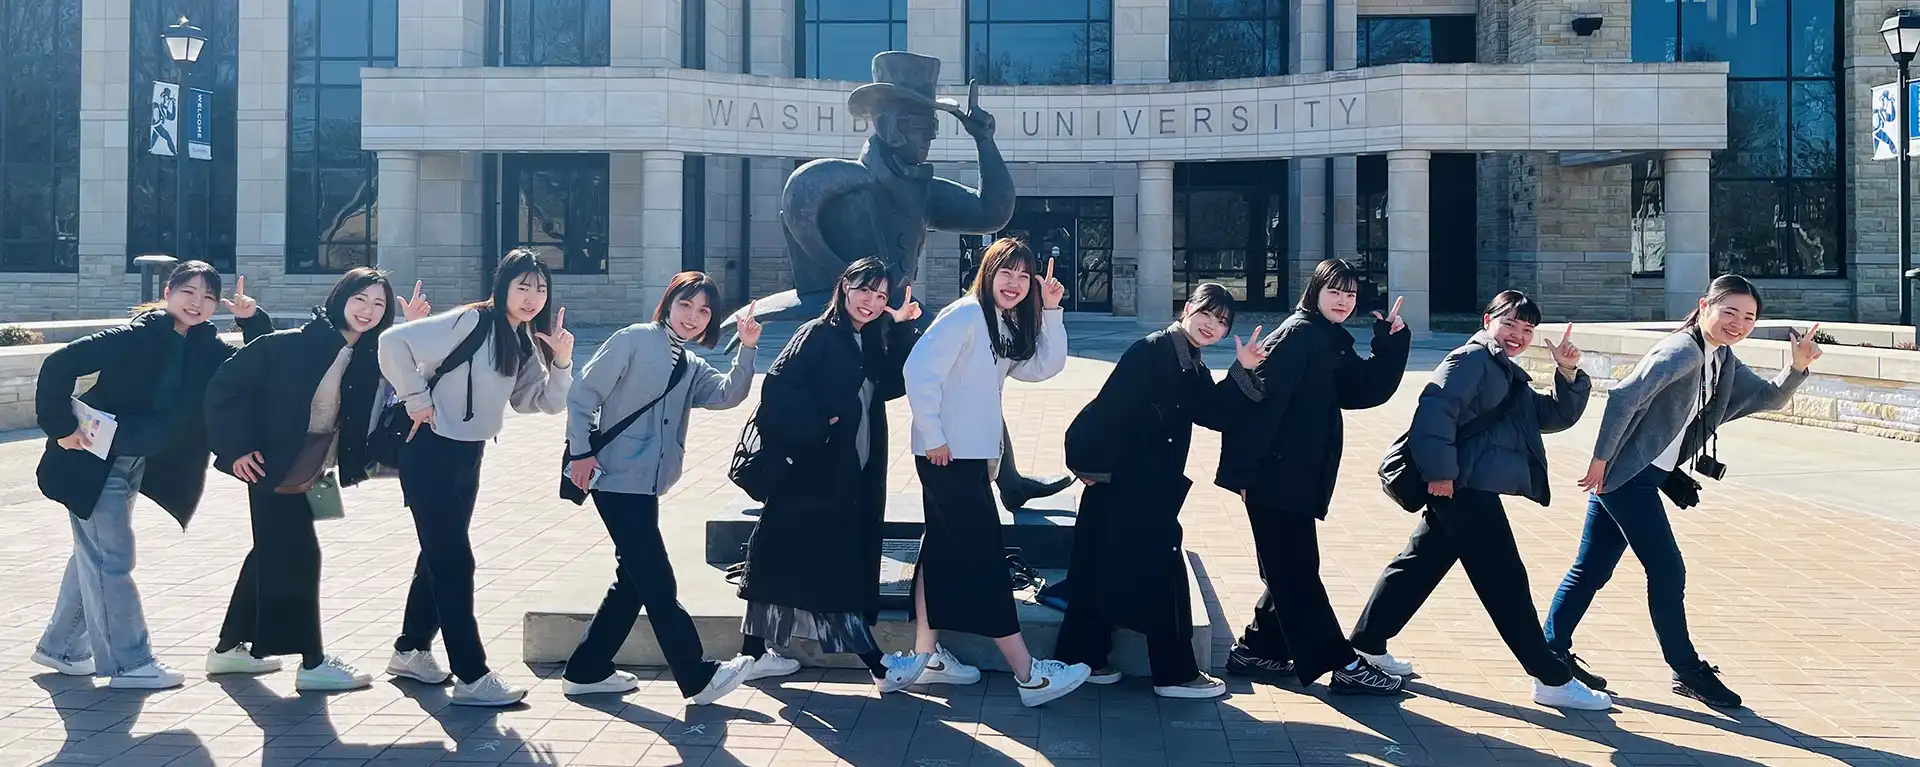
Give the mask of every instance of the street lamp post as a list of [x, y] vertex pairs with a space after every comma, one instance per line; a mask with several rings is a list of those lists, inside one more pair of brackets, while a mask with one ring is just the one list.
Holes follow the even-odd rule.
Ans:
[[1909, 9], [1902, 8], [1883, 23], [1881, 34], [1898, 70], [1896, 93], [1899, 118], [1897, 150], [1899, 197], [1898, 243], [1899, 247], [1898, 303], [1901, 325], [1908, 326], [1913, 324], [1912, 297], [1912, 284], [1920, 275], [1913, 265], [1911, 207], [1912, 183], [1909, 144], [1913, 129], [1913, 100], [1909, 97], [1910, 65], [1920, 50], [1920, 15]]
[[176, 258], [183, 261], [190, 257], [186, 252], [186, 216], [187, 174], [189, 166], [189, 150], [184, 139], [188, 127], [185, 110], [188, 97], [188, 77], [191, 66], [199, 57], [206, 41], [203, 31], [182, 16], [177, 23], [167, 27], [163, 36], [170, 58], [174, 62], [177, 75], [176, 119], [174, 141], [174, 151], [176, 162], [176, 198], [174, 232], [174, 249]]

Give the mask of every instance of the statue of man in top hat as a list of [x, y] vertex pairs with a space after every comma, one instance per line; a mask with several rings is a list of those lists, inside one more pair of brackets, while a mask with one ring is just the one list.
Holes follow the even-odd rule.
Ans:
[[[873, 255], [888, 263], [895, 304], [913, 282], [928, 230], [969, 234], [994, 234], [1006, 226], [1014, 212], [1015, 192], [1010, 172], [993, 139], [995, 118], [979, 107], [977, 85], [970, 85], [968, 106], [934, 96], [941, 63], [938, 58], [891, 50], [877, 54], [872, 61], [872, 82], [859, 86], [848, 95], [848, 113], [869, 123], [873, 129], [858, 159], [818, 159], [796, 168], [783, 189], [780, 210], [795, 289], [753, 302], [757, 318], [779, 313], [808, 318], [821, 314], [846, 264]], [[927, 159], [939, 131], [938, 113], [951, 113], [974, 139], [978, 151], [981, 185], [978, 190], [935, 174]], [[1011, 442], [1003, 427], [1003, 452], [999, 484], [1003, 506], [1018, 510], [1029, 500], [1058, 493], [1072, 482], [1070, 475], [1039, 480], [1021, 476], [1015, 466]]]

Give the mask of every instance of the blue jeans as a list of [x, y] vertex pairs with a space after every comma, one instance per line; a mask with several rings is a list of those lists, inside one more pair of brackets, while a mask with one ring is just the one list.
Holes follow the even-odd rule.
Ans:
[[66, 568], [53, 614], [38, 646], [38, 652], [67, 663], [95, 659], [97, 676], [114, 677], [154, 662], [140, 597], [131, 575], [136, 560], [131, 517], [132, 506], [144, 474], [144, 458], [118, 456], [112, 464], [100, 497], [88, 520], [69, 515], [76, 546]]
[[1614, 491], [1590, 497], [1579, 553], [1552, 601], [1543, 633], [1550, 647], [1561, 653], [1571, 652], [1573, 633], [1597, 593], [1608, 582], [1623, 553], [1630, 546], [1645, 570], [1652, 623], [1666, 662], [1676, 671], [1693, 671], [1701, 662], [1689, 635], [1684, 604], [1685, 565], [1658, 489], [1670, 473], [1652, 465]]

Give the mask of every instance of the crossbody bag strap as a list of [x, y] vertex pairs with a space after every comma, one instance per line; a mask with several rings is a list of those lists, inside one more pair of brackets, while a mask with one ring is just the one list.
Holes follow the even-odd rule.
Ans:
[[598, 445], [590, 444], [586, 453], [570, 456], [570, 460], [578, 460], [594, 456], [598, 453], [600, 447], [611, 442], [636, 421], [663, 400], [665, 396], [675, 389], [684, 376], [688, 367], [685, 350], [681, 349], [677, 353], [675, 363], [666, 386], [660, 394], [643, 406], [614, 424], [611, 428], [598, 433]]
[[1510, 379], [1510, 390], [1494, 410], [1476, 417], [1457, 432], [1455, 440], [1456, 445], [1463, 443], [1496, 425], [1512, 407], [1517, 399], [1530, 392], [1530, 388], [1524, 384]]

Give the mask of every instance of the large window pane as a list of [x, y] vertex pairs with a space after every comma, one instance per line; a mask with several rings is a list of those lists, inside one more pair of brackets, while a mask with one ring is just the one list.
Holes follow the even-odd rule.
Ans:
[[1111, 82], [1111, 0], [969, 0], [968, 57], [969, 77], [985, 84], [1069, 85]]
[[76, 272], [79, 208], [80, 0], [0, 0], [0, 71], [7, 75], [0, 78], [0, 272]]
[[865, 82], [871, 79], [871, 63], [874, 56], [887, 50], [906, 50], [906, 0], [799, 0], [802, 13], [799, 32], [801, 36], [795, 74], [801, 77]]
[[1792, 4], [1792, 38], [1789, 51], [1793, 76], [1831, 77], [1834, 73], [1838, 50], [1834, 28], [1836, 3], [1831, 0], [1800, 0]]
[[1679, 25], [1678, 10], [1673, 0], [1633, 0], [1630, 22], [1631, 26], [1631, 56], [1635, 62], [1669, 62], [1677, 60], [1679, 45]]
[[1787, 262], [1779, 247], [1777, 228], [1784, 226], [1782, 198], [1786, 185], [1771, 181], [1722, 181], [1713, 183], [1711, 208], [1712, 224], [1712, 263], [1716, 273], [1739, 273], [1745, 275], [1788, 275]]
[[1730, 64], [1730, 77], [1782, 77], [1786, 75], [1786, 0], [1708, 0], [1708, 2], [1681, 2], [1681, 17], [1683, 61], [1724, 61]]
[[1810, 276], [1837, 276], [1841, 274], [1845, 256], [1840, 241], [1840, 223], [1845, 214], [1837, 180], [1801, 181], [1792, 184], [1792, 217], [1789, 226], [1781, 231], [1787, 240], [1784, 248], [1793, 261], [1789, 264], [1791, 274]]
[[1735, 81], [1728, 84], [1729, 115], [1727, 148], [1715, 153], [1713, 171], [1718, 178], [1747, 178], [1785, 176], [1787, 164], [1786, 83], [1778, 81]]
[[489, 31], [489, 40], [497, 40], [500, 46], [499, 61], [502, 66], [607, 66], [610, 62], [610, 31], [609, 0], [494, 0], [500, 4], [490, 17], [496, 28]]
[[1838, 101], [1834, 84], [1828, 81], [1805, 81], [1793, 83], [1792, 141], [1791, 145], [1793, 176], [1834, 177], [1839, 175], [1838, 156], [1839, 152], [1837, 115]]
[[1636, 275], [1659, 275], [1665, 271], [1665, 237], [1664, 184], [1662, 163], [1657, 160], [1634, 163], [1629, 198], [1632, 203], [1630, 252], [1632, 273]]
[[1356, 56], [1360, 67], [1413, 63], [1470, 63], [1476, 60], [1476, 24], [1474, 15], [1425, 17], [1360, 17], [1356, 40]]
[[[333, 0], [292, 0], [293, 35], [316, 35], [321, 45], [292, 56], [288, 114], [288, 173], [285, 259], [289, 273], [329, 273], [372, 264], [377, 238], [376, 209], [378, 169], [375, 154], [360, 149], [361, 97], [359, 74], [362, 67], [392, 67], [397, 46], [397, 10], [395, 0], [354, 0], [336, 5]], [[358, 40], [352, 49], [329, 41]]]
[[1169, 44], [1171, 80], [1176, 81], [1198, 81], [1284, 75], [1287, 71], [1286, 5], [1278, 0], [1176, 0], [1172, 6]]
[[[237, 135], [239, 5], [228, 0], [179, 0], [169, 3], [136, 2], [127, 28], [131, 87], [127, 89], [127, 270], [134, 271], [132, 259], [142, 254], [160, 253], [207, 261], [226, 273], [234, 269], [236, 214], [235, 203], [238, 180]], [[184, 160], [149, 153], [152, 82], [179, 82], [178, 68], [167, 54], [160, 32], [184, 15], [202, 29], [207, 39], [198, 61], [188, 68], [188, 86], [212, 92], [211, 160]], [[177, 189], [185, 186], [184, 206], [177, 205]], [[184, 218], [175, 212], [184, 208]]]
[[502, 209], [506, 216], [501, 237], [503, 248], [527, 247], [540, 254], [552, 270], [575, 273], [606, 273], [609, 207], [608, 184], [608, 154], [513, 154], [505, 156], [502, 163]]

